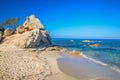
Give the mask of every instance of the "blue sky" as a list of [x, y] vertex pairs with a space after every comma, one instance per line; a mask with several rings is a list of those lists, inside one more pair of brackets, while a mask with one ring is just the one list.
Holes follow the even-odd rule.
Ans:
[[51, 37], [58, 38], [91, 38], [110, 39], [120, 39], [120, 0], [0, 0], [0, 23], [1, 23], [5, 20], [14, 17], [20, 17], [21, 19], [19, 22], [19, 24], [23, 24], [23, 23], [28, 15], [34, 14], [38, 17], [43, 24], [46, 29], [50, 32], [51, 36]]

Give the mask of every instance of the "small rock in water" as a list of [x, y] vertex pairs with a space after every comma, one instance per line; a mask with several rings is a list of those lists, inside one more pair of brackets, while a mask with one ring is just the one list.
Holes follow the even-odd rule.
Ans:
[[68, 50], [66, 48], [62, 48], [60, 51], [62, 53], [64, 53]]
[[96, 48], [100, 47], [100, 44], [96, 43], [97, 44], [89, 44], [90, 47]]
[[74, 56], [80, 56], [81, 54], [81, 52], [77, 51], [71, 51], [70, 50], [69, 55]]
[[68, 50], [66, 48], [62, 48], [58, 46], [53, 46], [55, 47], [50, 47], [46, 48], [46, 51], [61, 51], [59, 52], [64, 53]]
[[89, 40], [84, 40], [81, 42], [92, 42]]

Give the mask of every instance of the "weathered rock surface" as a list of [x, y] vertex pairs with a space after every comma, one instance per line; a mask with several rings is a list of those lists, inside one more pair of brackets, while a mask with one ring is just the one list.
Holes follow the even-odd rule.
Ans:
[[91, 42], [91, 40], [84, 40], [81, 42]]
[[50, 47], [46, 48], [46, 51], [58, 51], [62, 53], [65, 53], [67, 50], [68, 49], [64, 48], [57, 46], [52, 46], [54, 47]]
[[22, 26], [20, 26], [17, 28], [16, 29], [16, 33], [20, 33], [21, 34], [25, 32], [24, 26], [20, 25]]
[[43, 25], [41, 23], [38, 18], [35, 17], [35, 15], [30, 15], [32, 16], [27, 17], [26, 21], [24, 22], [23, 26], [30, 31], [31, 30], [36, 29], [34, 28], [44, 29]]
[[89, 44], [90, 47], [96, 48], [100, 47], [100, 44], [96, 43], [97, 44]]
[[77, 51], [71, 51], [70, 50], [69, 55], [74, 56], [80, 56], [81, 54], [81, 52]]
[[11, 36], [14, 32], [9, 28], [8, 28], [4, 31], [4, 35], [7, 36]]
[[34, 30], [27, 32], [24, 33], [20, 35], [17, 35], [17, 37], [14, 42], [15, 46], [22, 48], [36, 48], [41, 47], [39, 48], [47, 47], [51, 46], [51, 42], [50, 37], [46, 35], [47, 34], [43, 32], [38, 29], [34, 29]]
[[[48, 31], [44, 29], [43, 25], [42, 25], [38, 19], [33, 15], [29, 16], [31, 17], [28, 17], [23, 26], [18, 27], [16, 33], [23, 33], [21, 34], [16, 34], [6, 38], [3, 43], [3, 46], [5, 43], [7, 47], [8, 45], [8, 47], [13, 45], [13, 46], [21, 48], [41, 48], [48, 47], [52, 45], [50, 36]], [[12, 33], [10, 29], [8, 29], [5, 31], [5, 35], [7, 36], [12, 34], [13, 32]]]

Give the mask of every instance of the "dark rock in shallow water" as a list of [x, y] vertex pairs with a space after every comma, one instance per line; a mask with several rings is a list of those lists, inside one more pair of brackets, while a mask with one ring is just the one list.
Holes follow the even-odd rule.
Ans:
[[101, 47], [99, 46], [101, 45], [97, 43], [95, 44], [89, 44], [88, 46], [95, 48]]
[[96, 49], [101, 50], [111, 50], [109, 51], [114, 50], [120, 50], [116, 48], [107, 48], [101, 47]]

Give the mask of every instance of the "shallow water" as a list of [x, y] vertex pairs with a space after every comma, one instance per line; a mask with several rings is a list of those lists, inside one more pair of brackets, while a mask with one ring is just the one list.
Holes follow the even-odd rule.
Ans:
[[[117, 68], [115, 69], [120, 69], [120, 40], [112, 40], [96, 39], [91, 39], [91, 42], [81, 42], [85, 39], [52, 39], [53, 44], [59, 45], [68, 49], [69, 50], [75, 50], [82, 51], [84, 55], [85, 55], [98, 61], [102, 61], [101, 62], [111, 66], [112, 67]], [[87, 45], [92, 43], [96, 43], [100, 44], [100, 47], [96, 48], [89, 47], [89, 46]]]
[[67, 55], [69, 54], [64, 54], [63, 53], [62, 58], [60, 58], [56, 61], [58, 61], [59, 68], [64, 72], [67, 74], [77, 78], [81, 80], [120, 80], [120, 73], [112, 69], [107, 65], [103, 65], [95, 63], [87, 58], [83, 57], [85, 56], [78, 57], [74, 57]]

